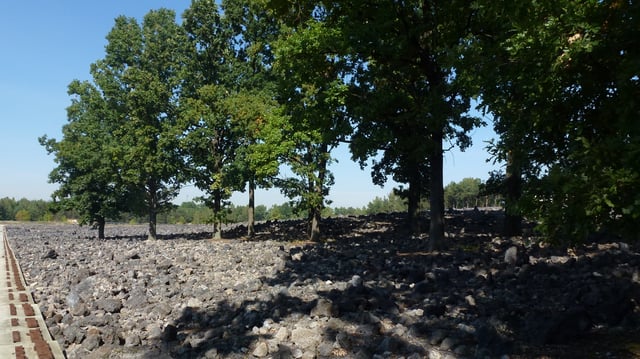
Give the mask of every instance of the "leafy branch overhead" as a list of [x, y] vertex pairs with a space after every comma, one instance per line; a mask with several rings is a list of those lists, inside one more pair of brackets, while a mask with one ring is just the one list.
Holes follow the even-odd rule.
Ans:
[[[394, 195], [406, 202], [408, 228], [417, 238], [427, 231], [432, 250], [444, 244], [445, 208], [477, 203], [480, 187], [473, 173], [459, 185], [443, 186], [443, 154], [454, 146], [464, 150], [471, 145], [470, 133], [490, 118], [498, 137], [489, 143], [487, 158], [505, 165], [482, 186], [483, 191], [495, 190], [503, 197], [506, 210], [505, 235], [519, 235], [522, 217], [537, 219], [548, 240], [562, 241], [583, 240], [595, 232], [637, 237], [635, 225], [640, 217], [640, 126], [637, 120], [640, 89], [639, 3], [621, 1], [573, 0], [515, 3], [488, 1], [372, 1], [194, 0], [178, 22], [173, 10], [152, 10], [141, 21], [120, 15], [108, 35], [105, 56], [91, 65], [92, 81], [74, 81], [68, 86], [71, 99], [61, 141], [42, 136], [39, 142], [54, 156], [57, 165], [49, 179], [61, 186], [53, 195], [60, 208], [76, 208], [84, 223], [103, 223], [125, 211], [149, 216], [149, 238], [154, 238], [157, 215], [169, 210], [181, 186], [192, 184], [204, 192], [202, 202], [209, 207], [217, 238], [230, 209], [228, 201], [234, 191], [248, 191], [248, 236], [253, 235], [256, 188], [278, 187], [300, 213], [308, 214], [310, 239], [319, 240], [334, 176], [330, 171], [336, 147], [348, 142], [353, 160], [363, 168], [370, 167], [373, 182], [382, 185], [390, 178], [401, 184]], [[429, 208], [429, 228], [421, 228], [421, 208]]]

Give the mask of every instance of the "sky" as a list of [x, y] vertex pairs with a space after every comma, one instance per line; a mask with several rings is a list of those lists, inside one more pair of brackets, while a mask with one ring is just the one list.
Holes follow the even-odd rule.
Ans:
[[[76, 0], [23, 0], [0, 2], [0, 197], [50, 200], [52, 192], [59, 186], [48, 182], [48, 175], [55, 166], [54, 158], [38, 142], [38, 137], [45, 135], [50, 138], [61, 139], [61, 129], [67, 121], [66, 110], [70, 103], [66, 88], [72, 80], [91, 80], [89, 70], [90, 64], [104, 57], [105, 37], [112, 27], [117, 16], [123, 15], [140, 19], [150, 10], [163, 7], [175, 10], [178, 18], [190, 4], [191, 0], [118, 0], [98, 1]], [[348, 149], [344, 146], [337, 149], [334, 154], [337, 160], [330, 168], [336, 178], [328, 199], [333, 200], [332, 207], [362, 207], [374, 198], [387, 196], [397, 184], [390, 181], [382, 188], [372, 184], [369, 167], [361, 170], [358, 164], [351, 161]], [[487, 178], [489, 172], [498, 166], [486, 162], [485, 142], [496, 136], [490, 126], [472, 131], [473, 146], [464, 152], [453, 150], [445, 154], [444, 184], [468, 177]], [[277, 190], [259, 191], [256, 195], [256, 203], [269, 206], [287, 201]], [[185, 186], [175, 203], [193, 200], [200, 193], [192, 186]], [[237, 193], [231, 198], [235, 204], [245, 204], [248, 200], [247, 193]]]

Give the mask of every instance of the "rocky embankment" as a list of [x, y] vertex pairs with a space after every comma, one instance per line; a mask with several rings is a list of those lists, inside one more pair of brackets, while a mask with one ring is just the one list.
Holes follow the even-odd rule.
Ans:
[[8, 224], [8, 237], [54, 338], [62, 344], [69, 358], [482, 358], [585, 357], [631, 358], [640, 356], [640, 246], [618, 240], [561, 249], [545, 247], [528, 238], [502, 238], [494, 234], [500, 217], [495, 213], [466, 213], [449, 217], [448, 249], [440, 252], [426, 252], [426, 240], [405, 235], [399, 215], [325, 220], [326, 240], [317, 244], [300, 241], [304, 224], [297, 222], [273, 222], [259, 225], [256, 240], [242, 240], [243, 227], [227, 231], [226, 236], [239, 238], [216, 241], [207, 240], [209, 228], [194, 226], [159, 226], [160, 241], [146, 241], [145, 226], [108, 226], [106, 241], [94, 240], [95, 231], [71, 225]]

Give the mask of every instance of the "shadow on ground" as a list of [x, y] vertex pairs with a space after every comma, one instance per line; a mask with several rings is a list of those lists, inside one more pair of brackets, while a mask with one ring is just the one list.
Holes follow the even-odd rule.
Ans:
[[[329, 219], [324, 221], [325, 239], [319, 243], [296, 242], [288, 246], [286, 267], [275, 276], [263, 279], [262, 290], [276, 288], [268, 294], [239, 302], [221, 301], [208, 308], [186, 308], [177, 321], [164, 329], [163, 337], [154, 344], [159, 350], [181, 358], [217, 357], [229, 358], [259, 356], [276, 358], [303, 357], [409, 357], [498, 357], [506, 353], [512, 358], [558, 358], [587, 357], [640, 358], [640, 288], [638, 274], [640, 263], [638, 247], [619, 243], [596, 243], [574, 248], [548, 248], [526, 238], [502, 238], [496, 235], [502, 217], [498, 213], [454, 213], [448, 217], [448, 250], [428, 253], [426, 238], [410, 238], [404, 228], [402, 215]], [[255, 240], [276, 238], [287, 243], [303, 237], [305, 225], [299, 221], [259, 223]], [[514, 264], [504, 263], [505, 250], [514, 246], [519, 254]], [[242, 236], [246, 228], [237, 227], [226, 236]], [[342, 284], [328, 290], [323, 283]], [[205, 233], [192, 239], [209, 238]]]

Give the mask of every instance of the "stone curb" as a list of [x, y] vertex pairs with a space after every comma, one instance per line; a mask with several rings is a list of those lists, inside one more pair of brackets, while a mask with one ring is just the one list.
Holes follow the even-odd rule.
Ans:
[[0, 224], [0, 238], [2, 242], [0, 246], [0, 257], [2, 261], [0, 271], [1, 275], [0, 293], [0, 357], [5, 358], [28, 359], [61, 359], [65, 356], [58, 342], [52, 339], [38, 307], [27, 289], [25, 279], [7, 239], [5, 227]]

